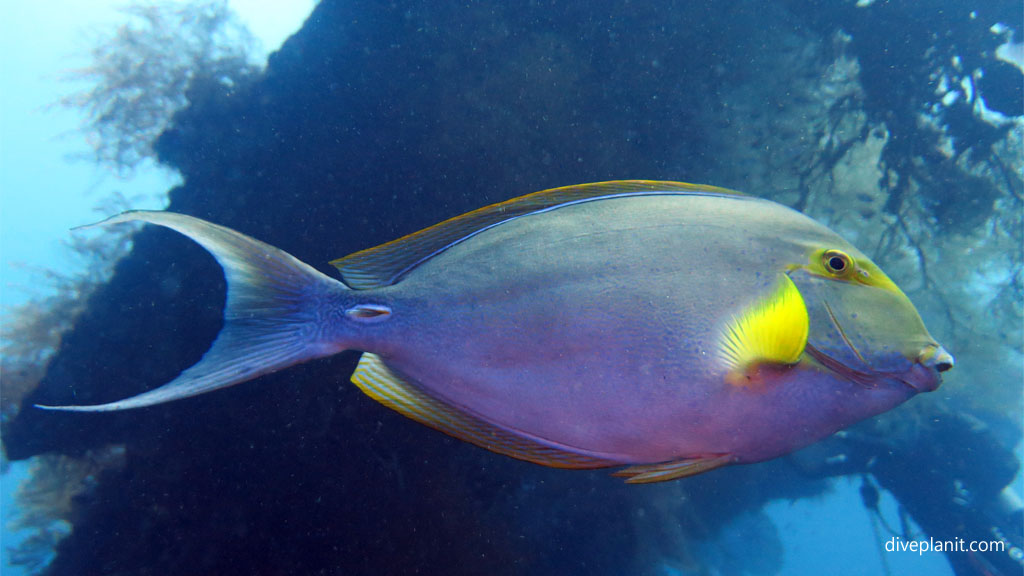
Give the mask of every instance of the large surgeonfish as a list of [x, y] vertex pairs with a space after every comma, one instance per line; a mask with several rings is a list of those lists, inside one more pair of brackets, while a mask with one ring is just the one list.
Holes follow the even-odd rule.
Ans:
[[828, 228], [782, 205], [720, 188], [674, 182], [616, 181], [546, 190], [476, 210], [386, 244], [334, 261], [343, 281], [334, 280], [280, 250], [229, 229], [171, 212], [130, 211], [104, 222], [144, 221], [177, 230], [209, 250], [225, 270], [228, 287], [223, 330], [201, 361], [164, 386], [124, 400], [99, 405], [47, 407], [60, 410], [107, 411], [149, 406], [227, 387], [294, 364], [352, 349], [364, 352], [351, 380], [370, 397], [414, 420], [494, 452], [549, 466], [586, 469], [628, 465], [616, 474], [636, 483], [669, 480], [726, 465], [771, 459], [814, 442], [860, 420], [891, 409], [917, 393], [935, 389], [954, 358], [930, 336], [909, 298], [867, 257]]

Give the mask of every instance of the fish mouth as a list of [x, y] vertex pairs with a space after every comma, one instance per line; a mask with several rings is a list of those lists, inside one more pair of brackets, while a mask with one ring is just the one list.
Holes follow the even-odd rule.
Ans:
[[919, 355], [911, 370], [900, 377], [902, 381], [918, 391], [923, 392], [928, 392], [936, 390], [942, 382], [941, 374], [953, 368], [955, 363], [953, 356], [938, 344], [929, 344]]
[[920, 362], [916, 362], [912, 366], [910, 370], [900, 375], [898, 379], [908, 386], [918, 392], [930, 392], [936, 390], [940, 385], [942, 381], [939, 370], [926, 366]]

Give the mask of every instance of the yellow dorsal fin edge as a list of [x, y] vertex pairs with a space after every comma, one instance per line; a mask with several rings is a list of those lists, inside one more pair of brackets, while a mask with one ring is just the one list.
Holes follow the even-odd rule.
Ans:
[[807, 344], [809, 328], [809, 318], [805, 303], [798, 289], [788, 275], [783, 274], [774, 290], [731, 319], [723, 330], [720, 346], [720, 355], [733, 375], [743, 375], [759, 364], [791, 365], [798, 362]]
[[361, 251], [331, 262], [340, 272], [344, 281], [353, 289], [369, 289], [393, 284], [418, 265], [466, 238], [490, 227], [522, 216], [574, 203], [605, 198], [649, 194], [743, 196], [740, 192], [712, 186], [669, 181], [633, 180], [619, 180], [569, 186], [545, 190], [486, 206], [376, 247]]

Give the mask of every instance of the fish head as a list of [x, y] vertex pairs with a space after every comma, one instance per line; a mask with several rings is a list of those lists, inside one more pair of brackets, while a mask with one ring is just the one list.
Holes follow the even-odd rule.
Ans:
[[929, 333], [915, 306], [899, 287], [869, 258], [846, 242], [829, 242], [824, 246], [818, 245], [807, 251], [806, 261], [792, 267], [787, 273], [801, 294], [806, 305], [809, 325], [805, 353], [826, 368], [840, 376], [869, 387], [891, 385], [908, 387], [912, 393], [936, 390], [942, 380], [939, 374], [952, 368], [955, 360]]

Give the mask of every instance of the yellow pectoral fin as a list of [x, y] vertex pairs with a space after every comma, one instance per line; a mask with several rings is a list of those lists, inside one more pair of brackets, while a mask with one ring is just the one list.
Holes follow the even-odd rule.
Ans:
[[807, 344], [809, 328], [809, 318], [805, 303], [799, 291], [788, 275], [782, 275], [777, 287], [770, 293], [730, 320], [723, 330], [720, 346], [720, 356], [729, 368], [728, 382], [737, 385], [747, 385], [751, 382], [750, 374], [763, 364], [789, 366], [798, 362]]

